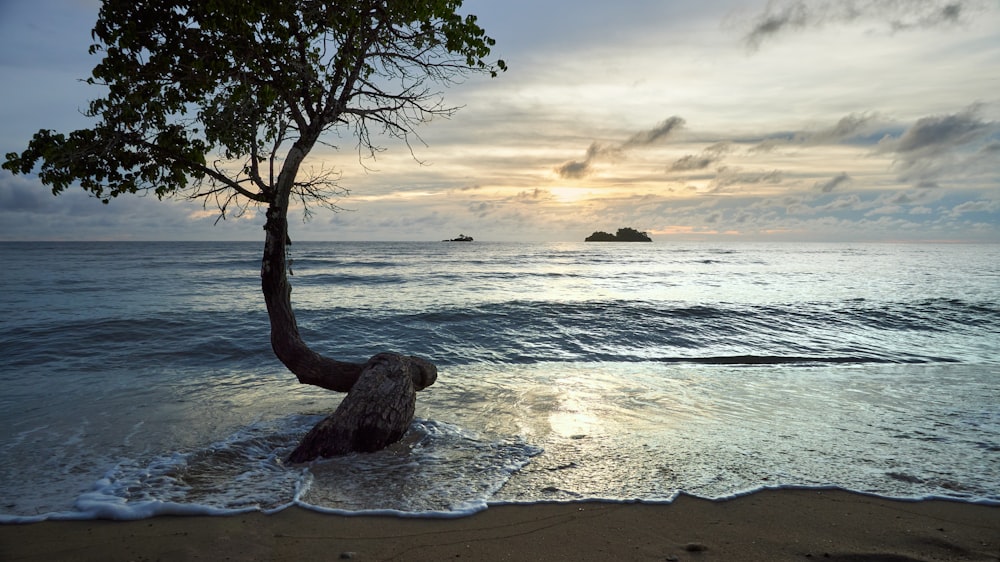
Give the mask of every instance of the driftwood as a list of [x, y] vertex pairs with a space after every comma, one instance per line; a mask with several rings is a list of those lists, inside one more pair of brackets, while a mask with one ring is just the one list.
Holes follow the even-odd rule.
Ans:
[[436, 378], [436, 366], [420, 358], [390, 353], [374, 355], [364, 366], [361, 375], [336, 410], [310, 430], [287, 460], [294, 463], [355, 452], [375, 452], [399, 440], [406, 431], [414, 415], [416, 391], [432, 384]]

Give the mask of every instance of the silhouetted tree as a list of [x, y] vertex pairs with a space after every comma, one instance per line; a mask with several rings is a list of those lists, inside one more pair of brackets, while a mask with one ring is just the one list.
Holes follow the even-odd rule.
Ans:
[[615, 236], [618, 241], [641, 242], [650, 242], [652, 241], [646, 232], [641, 232], [633, 228], [627, 227], [623, 228], [619, 228]]
[[650, 242], [652, 241], [646, 232], [641, 232], [629, 227], [618, 229], [616, 234], [612, 234], [602, 231], [596, 231], [585, 239], [586, 242]]
[[301, 340], [291, 305], [286, 256], [289, 205], [295, 200], [333, 207], [342, 190], [333, 171], [303, 174], [302, 163], [328, 132], [355, 138], [361, 156], [378, 153], [377, 135], [383, 134], [407, 140], [414, 127], [436, 116], [451, 115], [456, 109], [444, 106], [435, 84], [444, 86], [469, 73], [505, 71], [504, 61], [485, 62], [494, 43], [472, 17], [457, 14], [462, 0], [104, 0], [94, 29], [91, 53], [104, 55], [88, 82], [107, 93], [89, 104], [88, 115], [96, 120], [92, 127], [64, 134], [41, 129], [21, 154], [8, 153], [3, 168], [25, 175], [38, 169], [38, 178], [58, 195], [75, 183], [104, 202], [127, 193], [152, 192], [161, 198], [175, 195], [196, 198], [217, 206], [222, 217], [254, 207], [266, 207], [265, 236], [261, 273], [274, 353], [303, 383], [349, 393], [337, 411], [310, 432], [292, 455], [294, 462], [355, 450], [372, 451], [399, 439], [413, 418], [414, 392], [435, 382], [436, 367], [424, 359], [388, 353], [377, 354], [365, 363], [342, 362], [316, 353]]

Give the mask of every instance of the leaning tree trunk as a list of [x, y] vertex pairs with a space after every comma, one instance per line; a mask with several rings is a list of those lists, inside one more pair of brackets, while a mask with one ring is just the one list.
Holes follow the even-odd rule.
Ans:
[[290, 242], [288, 237], [286, 207], [272, 202], [268, 210], [265, 227], [266, 235], [261, 274], [263, 291], [270, 321], [272, 347], [276, 355], [301, 382], [348, 394], [334, 413], [317, 424], [305, 437], [288, 459], [293, 462], [300, 462], [352, 452], [371, 452], [382, 448], [400, 439], [412, 421], [415, 404], [415, 392], [433, 384], [437, 376], [436, 366], [423, 359], [391, 353], [379, 353], [363, 364], [339, 361], [325, 357], [311, 350], [301, 338], [291, 305], [291, 287], [286, 274], [286, 247]]

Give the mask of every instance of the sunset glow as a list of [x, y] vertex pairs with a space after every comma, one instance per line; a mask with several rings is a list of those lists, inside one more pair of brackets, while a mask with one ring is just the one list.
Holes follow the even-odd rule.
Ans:
[[[580, 240], [591, 232], [629, 225], [654, 233], [656, 241], [713, 236], [758, 240], [933, 240], [1000, 241], [1000, 101], [995, 78], [1000, 69], [1000, 4], [983, 0], [848, 3], [779, 1], [645, 2], [618, 4], [473, 0], [464, 5], [498, 42], [494, 53], [511, 67], [496, 79], [476, 76], [443, 92], [445, 103], [461, 108], [453, 118], [425, 124], [409, 146], [388, 141], [376, 159], [360, 159], [350, 138], [329, 138], [333, 146], [314, 154], [310, 165], [339, 171], [348, 195], [336, 203], [350, 212], [317, 211], [309, 223], [296, 226], [300, 238], [330, 240], [435, 240], [464, 231], [481, 240]], [[21, 150], [37, 128], [69, 129], [83, 125], [79, 110], [93, 94], [78, 82], [98, 60], [85, 54], [98, 2], [78, 0], [53, 13], [31, 0], [15, 0], [0, 8], [0, 94], [5, 99], [0, 150]], [[105, 207], [77, 192], [53, 199], [34, 177], [0, 176], [0, 239], [141, 236], [152, 238], [260, 239], [259, 226], [249, 220], [218, 222], [196, 202], [124, 198]]]

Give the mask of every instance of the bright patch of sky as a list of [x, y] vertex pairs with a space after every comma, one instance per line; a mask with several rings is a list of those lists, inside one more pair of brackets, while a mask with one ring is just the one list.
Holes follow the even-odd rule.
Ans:
[[[477, 15], [511, 69], [495, 79], [476, 77], [445, 91], [445, 101], [463, 107], [453, 118], [424, 125], [413, 151], [389, 141], [377, 160], [360, 163], [349, 139], [332, 139], [346, 150], [318, 149], [311, 165], [339, 168], [350, 195], [338, 201], [344, 212], [318, 211], [309, 222], [292, 224], [292, 238], [326, 240], [439, 240], [462, 232], [483, 240], [581, 240], [591, 232], [629, 226], [652, 233], [655, 240], [1000, 241], [1000, 4], [994, 0], [853, 0], [573, 1], [471, 0], [462, 10]], [[0, 153], [21, 150], [39, 127], [68, 131], [87, 123], [79, 112], [96, 93], [79, 82], [98, 61], [86, 53], [99, 4], [93, 0], [0, 0]], [[32, 176], [23, 177], [0, 171], [0, 239], [262, 239], [260, 213], [219, 222], [197, 202], [125, 197], [104, 205], [78, 191], [54, 197]]]

